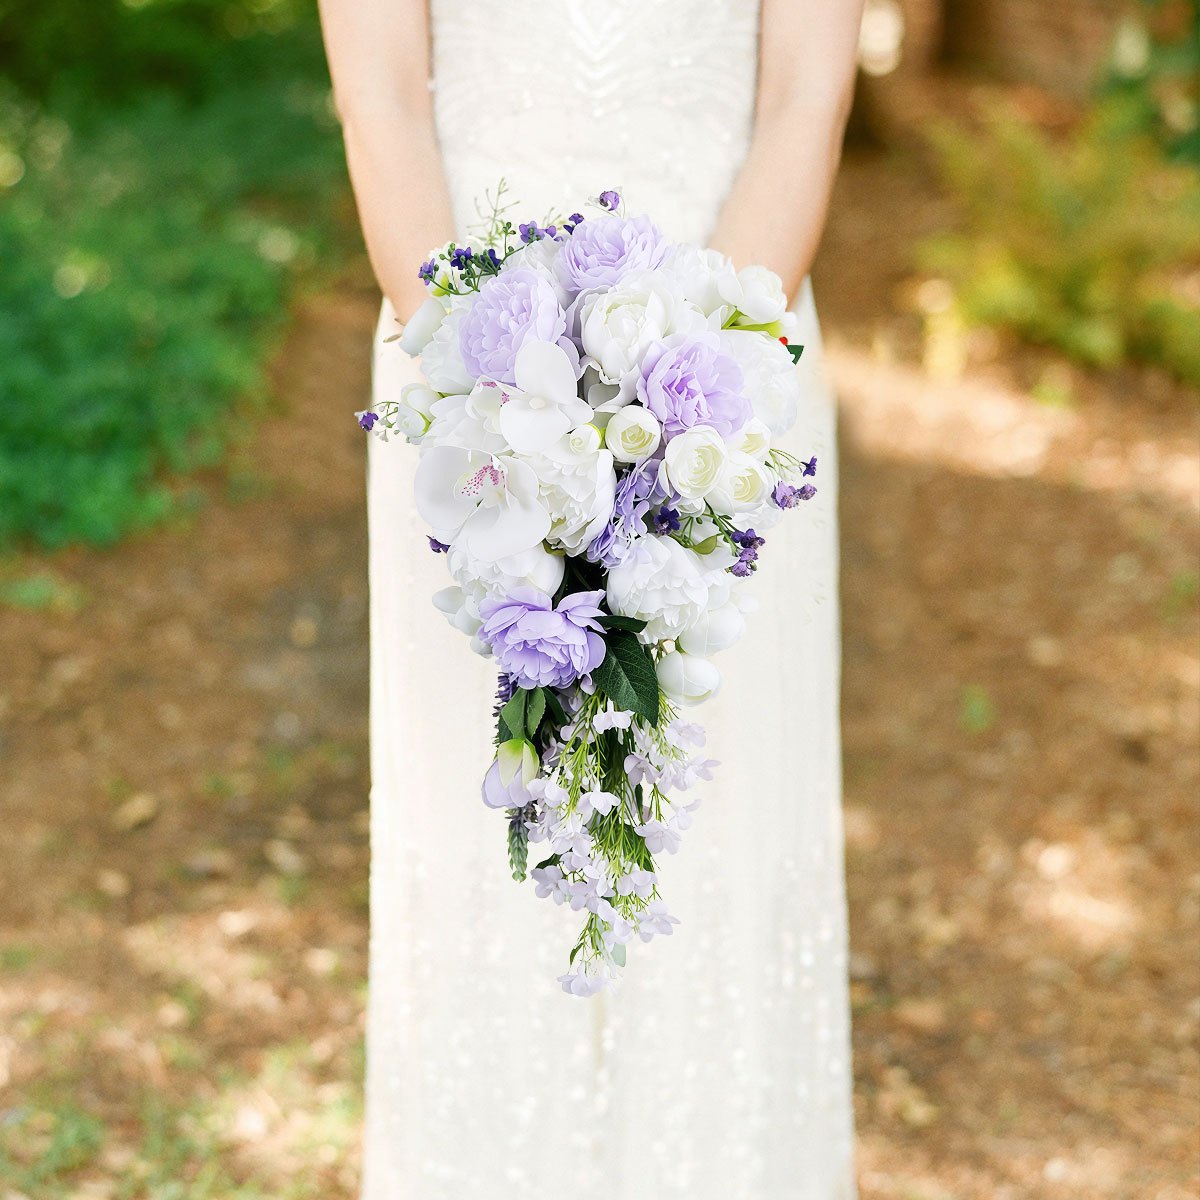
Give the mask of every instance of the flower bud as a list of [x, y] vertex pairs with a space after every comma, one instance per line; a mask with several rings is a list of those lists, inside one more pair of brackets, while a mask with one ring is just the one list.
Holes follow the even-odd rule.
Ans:
[[660, 685], [668, 697], [678, 703], [687, 706], [697, 705], [715, 695], [719, 689], [721, 678], [719, 670], [708, 660], [675, 650], [663, 656], [657, 664], [656, 671]]

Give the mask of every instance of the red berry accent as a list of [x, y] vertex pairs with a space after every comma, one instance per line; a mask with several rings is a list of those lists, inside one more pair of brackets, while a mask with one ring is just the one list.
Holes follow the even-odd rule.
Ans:
[[786, 336], [781, 336], [777, 339], [786, 347], [789, 344]]

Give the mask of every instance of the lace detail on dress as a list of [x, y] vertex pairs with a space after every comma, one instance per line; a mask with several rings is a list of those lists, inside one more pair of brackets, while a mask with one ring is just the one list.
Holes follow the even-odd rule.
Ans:
[[504, 174], [512, 197], [532, 212], [572, 205], [608, 186], [624, 190], [633, 211], [651, 211], [673, 237], [703, 242], [745, 152], [752, 118], [757, 68], [758, 0], [440, 0], [432, 0], [433, 54], [437, 125], [445, 157], [452, 165], [449, 182], [461, 228], [475, 222], [475, 201]]

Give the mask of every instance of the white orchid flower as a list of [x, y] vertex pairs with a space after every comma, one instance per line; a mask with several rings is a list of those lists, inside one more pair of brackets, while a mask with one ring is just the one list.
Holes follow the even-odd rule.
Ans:
[[498, 416], [500, 431], [513, 450], [522, 454], [537, 453], [547, 449], [576, 428], [590, 422], [593, 416], [592, 408], [579, 397], [576, 370], [571, 358], [561, 346], [549, 342], [529, 341], [517, 353], [514, 365], [515, 389], [504, 389]]
[[415, 478], [416, 505], [422, 518], [432, 527], [438, 540], [464, 549], [470, 555], [488, 563], [538, 546], [551, 528], [551, 519], [539, 496], [538, 477], [530, 466], [509, 456], [489, 454], [441, 444], [424, 450]]

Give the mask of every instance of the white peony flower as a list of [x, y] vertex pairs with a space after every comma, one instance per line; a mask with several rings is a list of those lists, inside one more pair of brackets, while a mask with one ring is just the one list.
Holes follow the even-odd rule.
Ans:
[[546, 537], [550, 543], [574, 555], [579, 555], [607, 524], [614, 506], [616, 481], [612, 454], [606, 450], [583, 452], [572, 449], [567, 437], [542, 452], [521, 457], [539, 483], [539, 504], [549, 514], [551, 525]]
[[423, 449], [414, 482], [417, 510], [440, 542], [462, 546], [476, 559], [493, 562], [539, 545], [551, 528], [551, 519], [538, 494], [538, 475], [525, 463], [511, 456], [499, 456], [448, 445], [439, 445]]
[[795, 424], [800, 398], [799, 374], [789, 352], [778, 340], [758, 331], [730, 329], [721, 332], [722, 347], [735, 358], [744, 373], [744, 394], [750, 399], [755, 416], [775, 435], [783, 434]]
[[704, 314], [686, 301], [667, 271], [637, 271], [623, 277], [612, 287], [582, 295], [573, 313], [587, 361], [595, 366], [600, 382], [618, 387], [617, 395], [607, 402], [612, 407], [621, 406], [631, 399], [642, 359], [650, 348], [671, 333], [694, 330], [705, 326]]
[[678, 434], [667, 443], [662, 469], [668, 487], [686, 500], [701, 501], [717, 484], [725, 465], [728, 454], [725, 442], [717, 431], [707, 426], [696, 426]]
[[617, 461], [625, 463], [639, 463], [650, 457], [657, 449], [661, 441], [662, 434], [660, 422], [649, 410], [639, 404], [630, 404], [613, 414], [605, 427], [605, 443]]
[[735, 451], [728, 456], [715, 485], [708, 493], [707, 500], [714, 511], [727, 515], [753, 512], [762, 508], [769, 500], [776, 481], [761, 461], [746, 454]]
[[447, 309], [441, 300], [430, 297], [423, 302], [409, 320], [402, 327], [399, 346], [407, 355], [416, 356], [422, 353], [447, 316]]
[[661, 687], [669, 698], [686, 706], [694, 706], [712, 697], [719, 689], [721, 678], [719, 670], [706, 659], [675, 650], [664, 655], [656, 665], [656, 673]]
[[732, 262], [717, 251], [682, 243], [675, 248], [663, 269], [672, 275], [684, 297], [710, 319], [710, 325], [719, 328], [733, 311], [742, 294]]
[[572, 453], [578, 455], [592, 455], [599, 451], [603, 443], [603, 436], [600, 429], [596, 425], [589, 423], [574, 428], [566, 439], [567, 446]]
[[469, 393], [476, 382], [464, 364], [460, 348], [460, 327], [467, 311], [466, 306], [460, 302], [454, 305], [423, 350], [421, 358], [421, 369], [430, 387], [444, 395]]
[[711, 608], [724, 606], [731, 596], [731, 580], [727, 570], [736, 558], [723, 541], [711, 554], [702, 555], [670, 538], [647, 535], [637, 540], [623, 562], [609, 571], [607, 593], [610, 608], [614, 613], [644, 620], [648, 623], [639, 636], [647, 644], [677, 637], [701, 619]]

